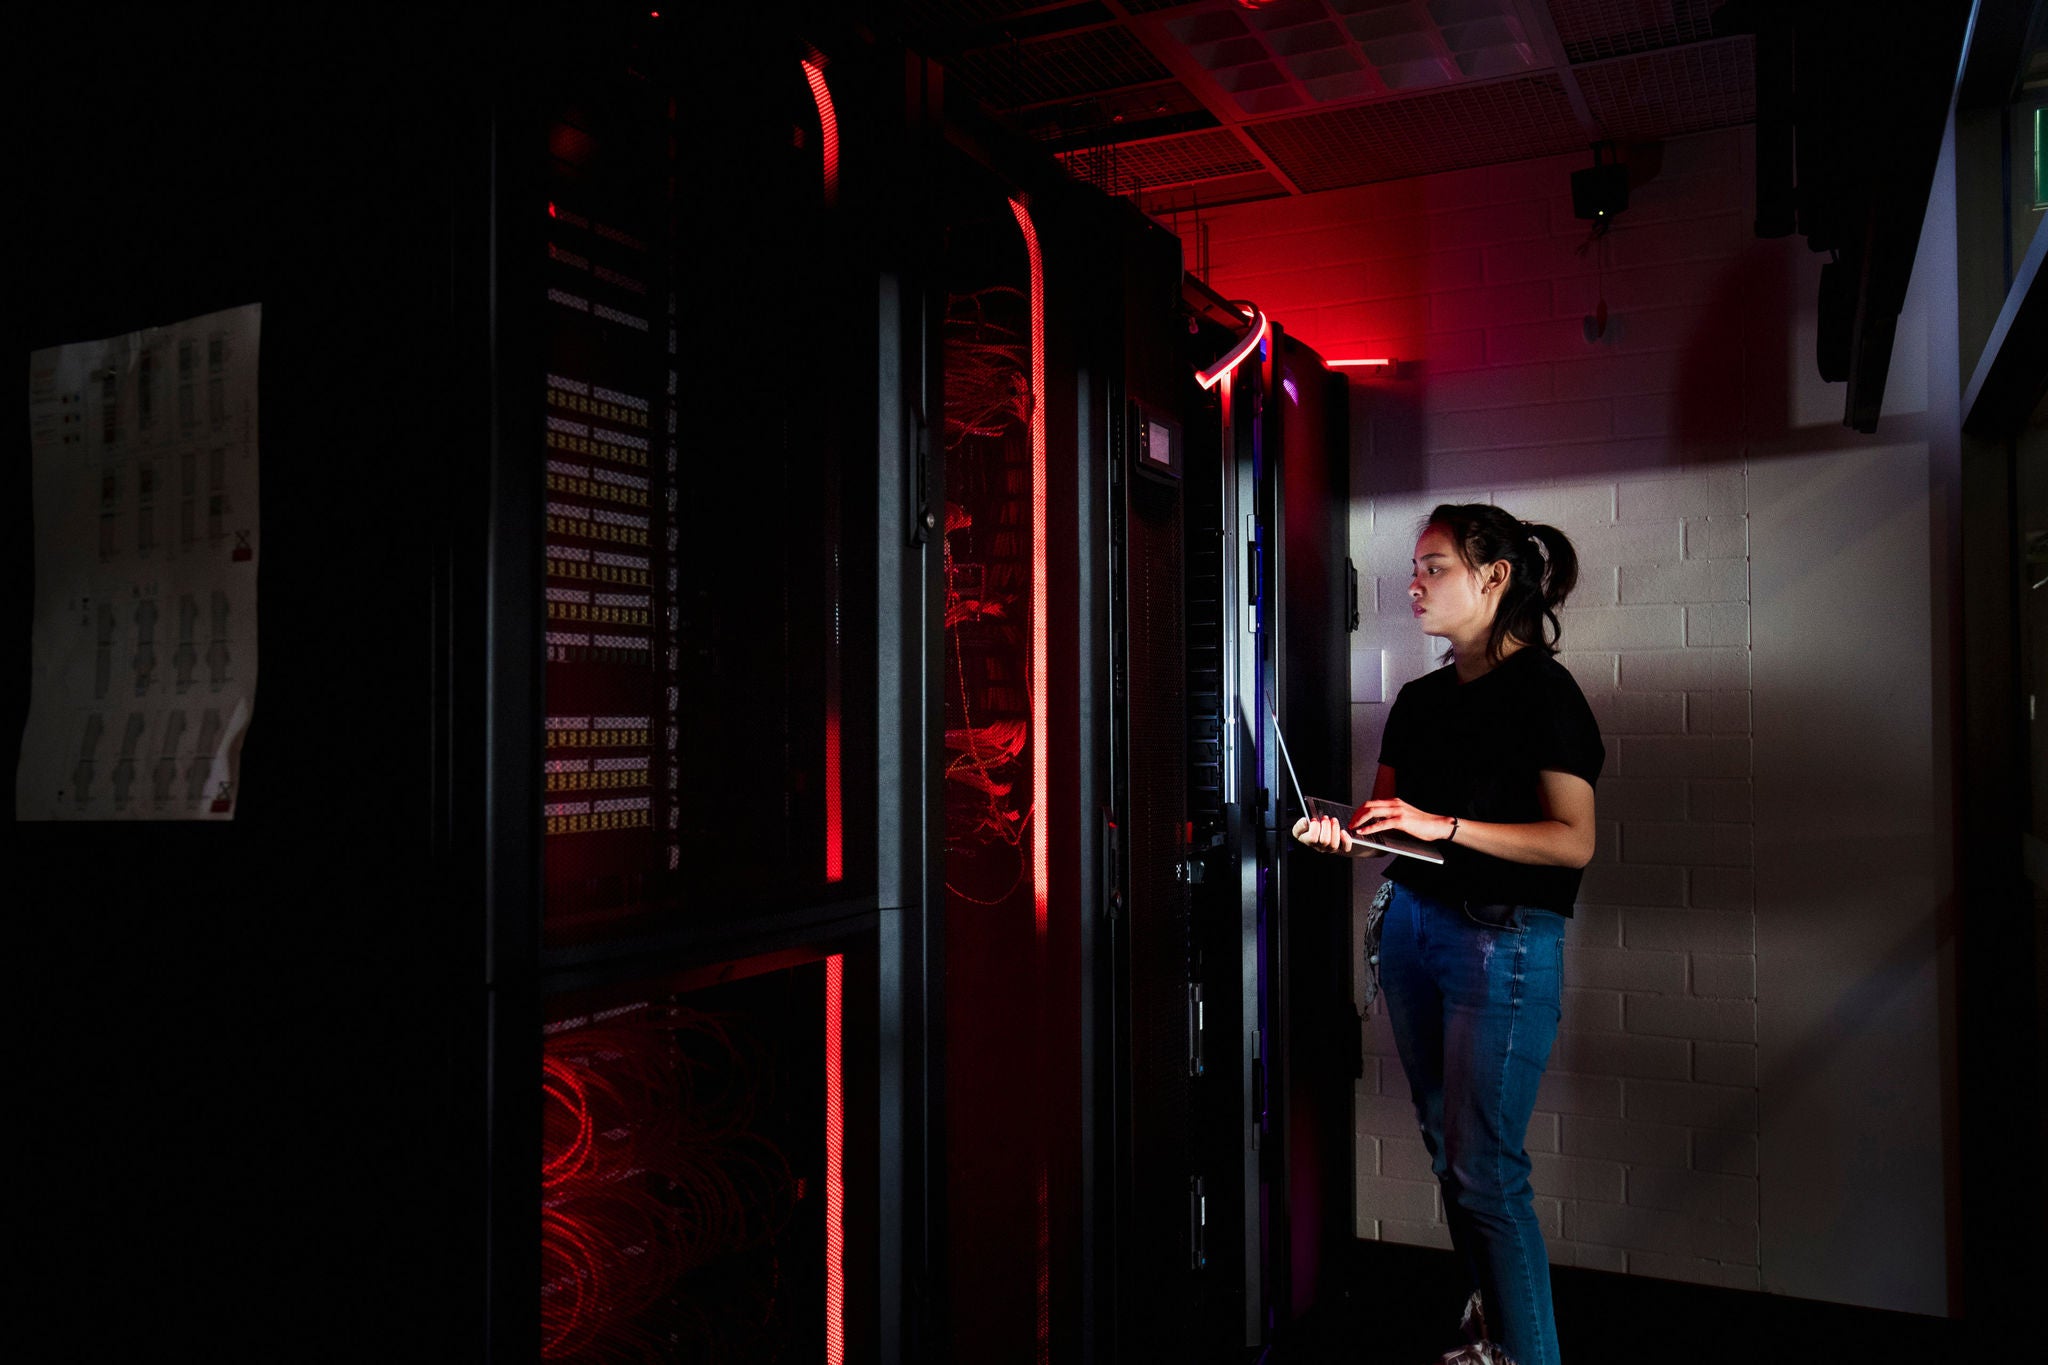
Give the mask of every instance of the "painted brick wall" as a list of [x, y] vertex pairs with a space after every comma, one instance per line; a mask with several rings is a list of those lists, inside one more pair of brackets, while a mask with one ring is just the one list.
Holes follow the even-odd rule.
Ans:
[[[1399, 687], [1435, 662], [1406, 609], [1407, 563], [1420, 517], [1437, 501], [1492, 501], [1568, 532], [1584, 571], [1564, 618], [1564, 656], [1601, 721], [1610, 754], [1599, 795], [1599, 844], [1568, 939], [1562, 1027], [1529, 1136], [1538, 1211], [1556, 1262], [1750, 1288], [1759, 1287], [1759, 1077], [1753, 816], [1748, 473], [1744, 449], [1760, 405], [1780, 401], [1788, 319], [1778, 271], [1750, 237], [1747, 129], [1675, 141], [1604, 245], [1586, 246], [1586, 225], [1571, 216], [1567, 176], [1584, 158], [1550, 159], [1213, 212], [1207, 219], [1210, 280], [1229, 297], [1252, 299], [1327, 358], [1391, 354], [1404, 362], [1394, 375], [1355, 380], [1352, 554], [1361, 574], [1363, 622], [1352, 647], [1354, 792], [1369, 788], [1386, 711]], [[1448, 1246], [1438, 1195], [1384, 1017], [1366, 1025], [1367, 1070], [1355, 1096], [1360, 1236]], [[1589, 344], [1582, 320], [1603, 294], [1611, 314], [1607, 336]], [[1379, 878], [1362, 863], [1355, 895], [1362, 909]]]

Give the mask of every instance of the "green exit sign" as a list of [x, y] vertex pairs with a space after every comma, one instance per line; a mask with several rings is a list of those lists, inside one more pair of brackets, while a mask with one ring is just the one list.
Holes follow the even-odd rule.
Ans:
[[2037, 106], [2033, 111], [2033, 133], [2034, 207], [2038, 209], [2048, 207], [2048, 163], [2044, 163], [2044, 113], [2048, 113], [2048, 107]]

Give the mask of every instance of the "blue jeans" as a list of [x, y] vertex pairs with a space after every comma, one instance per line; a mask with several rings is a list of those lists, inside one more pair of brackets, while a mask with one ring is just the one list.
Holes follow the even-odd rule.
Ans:
[[1559, 1365], [1547, 1254], [1533, 1205], [1525, 1138], [1540, 1080], [1558, 1029], [1564, 917], [1551, 911], [1519, 906], [1472, 907], [1426, 898], [1397, 884], [1386, 912], [1381, 941], [1380, 975], [1387, 1011], [1435, 1175], [1440, 1183], [1451, 1238], [1484, 1305], [1491, 1336], [1521, 1365]]

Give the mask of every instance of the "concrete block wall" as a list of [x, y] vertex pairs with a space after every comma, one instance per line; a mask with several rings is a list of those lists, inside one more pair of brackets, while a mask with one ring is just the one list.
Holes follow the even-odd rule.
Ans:
[[[1610, 756], [1598, 793], [1599, 845], [1567, 938], [1563, 1019], [1530, 1134], [1538, 1212], [1555, 1261], [1750, 1288], [1758, 1287], [1756, 963], [1753, 895], [1746, 486], [1740, 466], [1549, 484], [1516, 481], [1369, 494], [1353, 504], [1352, 555], [1375, 586], [1354, 641], [1354, 788], [1369, 785], [1386, 713], [1401, 683], [1431, 668], [1440, 647], [1417, 632], [1406, 603], [1407, 566], [1417, 524], [1437, 501], [1489, 501], [1564, 529], [1581, 552], [1582, 582], [1564, 613], [1563, 653], [1600, 721]], [[1391, 1035], [1381, 1015], [1365, 1031], [1369, 1065], [1358, 1096], [1359, 1235], [1448, 1246], [1437, 1187], [1427, 1168]], [[1368, 900], [1380, 880], [1373, 866], [1361, 865], [1357, 897]]]
[[[1213, 211], [1207, 215], [1209, 280], [1229, 297], [1251, 299], [1328, 359], [1392, 355], [1394, 372], [1354, 371], [1351, 554], [1360, 571], [1362, 623], [1351, 652], [1354, 793], [1370, 788], [1386, 713], [1401, 684], [1433, 666], [1441, 648], [1418, 633], [1407, 608], [1408, 559], [1421, 518], [1436, 502], [1489, 501], [1566, 531], [1581, 554], [1582, 579], [1564, 614], [1563, 655], [1601, 721], [1609, 758], [1598, 792], [1599, 842], [1568, 937], [1562, 1026], [1529, 1135], [1538, 1209], [1555, 1262], [1727, 1286], [1771, 1289], [1765, 1162], [1770, 1082], [1761, 1075], [1752, 607], [1754, 462], [1815, 446], [1820, 461], [1852, 462], [1859, 453], [1839, 440], [1839, 392], [1810, 379], [1812, 270], [1799, 244], [1752, 239], [1749, 129], [1678, 139], [1603, 243], [1571, 214], [1568, 176], [1585, 158], [1555, 158]], [[1361, 1237], [1448, 1246], [1441, 1208], [1384, 1017], [1366, 1024], [1366, 1073], [1356, 1089], [1357, 1230]], [[1881, 1273], [1793, 1278], [1795, 1292], [1866, 1302], [1902, 1277], [1896, 1265]], [[1903, 1272], [1932, 1278], [1933, 1290], [1882, 1306], [1940, 1309], [1939, 1246]], [[1807, 1026], [1792, 1010], [1779, 1049], [1808, 1055]], [[1376, 864], [1358, 865], [1356, 917], [1379, 885]], [[1585, 318], [1605, 298], [1606, 334], [1589, 341]], [[1893, 665], [1927, 670], [1924, 638]], [[1930, 718], [1905, 714], [1900, 726], [1923, 737]], [[1786, 1226], [1833, 1210], [1789, 1209]]]

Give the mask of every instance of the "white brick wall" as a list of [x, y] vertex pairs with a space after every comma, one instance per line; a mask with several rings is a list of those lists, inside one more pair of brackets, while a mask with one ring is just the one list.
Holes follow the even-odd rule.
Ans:
[[[1613, 318], [1608, 341], [1589, 346], [1580, 327], [1601, 282], [1569, 206], [1568, 175], [1584, 158], [1559, 158], [1219, 211], [1210, 218], [1212, 282], [1230, 297], [1254, 298], [1322, 354], [1393, 354], [1406, 362], [1401, 378], [1357, 383], [1351, 551], [1367, 588], [1352, 653], [1355, 792], [1368, 789], [1386, 711], [1400, 685], [1431, 667], [1437, 647], [1417, 633], [1406, 606], [1407, 565], [1418, 520], [1438, 501], [1489, 501], [1564, 529], [1582, 556], [1582, 584], [1564, 613], [1564, 656], [1602, 722], [1610, 758], [1599, 792], [1600, 847], [1568, 938], [1563, 1023], [1530, 1134], [1538, 1212], [1556, 1262], [1755, 1289], [1759, 1284], [1758, 1105], [1747, 469], [1716, 410], [1743, 411], [1744, 358], [1724, 316], [1724, 284], [1749, 242], [1744, 130], [1679, 140], [1608, 239], [1603, 289]], [[1368, 1022], [1356, 1113], [1360, 1236], [1441, 1247], [1448, 1235], [1384, 1017]], [[1377, 874], [1361, 867], [1359, 905], [1377, 888]]]

